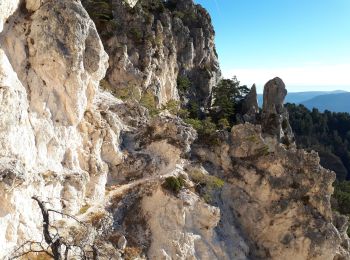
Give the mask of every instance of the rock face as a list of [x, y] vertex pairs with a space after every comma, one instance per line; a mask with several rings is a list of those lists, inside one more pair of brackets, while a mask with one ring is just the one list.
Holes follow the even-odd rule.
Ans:
[[15, 12], [19, 5], [20, 1], [19, 0], [16, 0], [12, 1], [1, 1], [0, 4], [0, 11], [1, 9], [0, 18], [0, 32], [2, 32], [3, 28], [5, 22], [8, 18], [10, 16]]
[[[285, 146], [277, 143], [273, 148], [263, 137], [260, 125], [255, 126], [247, 123], [232, 127], [231, 133], [220, 147], [210, 150], [198, 148], [195, 151], [200, 160], [211, 164], [210, 168], [218, 175], [226, 180], [227, 185], [223, 188], [220, 199], [223, 203], [220, 208], [221, 212], [225, 212], [221, 220], [224, 228], [221, 232], [225, 233], [228, 226], [232, 225], [241, 230], [241, 235], [249, 246], [249, 256], [254, 259], [348, 259], [349, 253], [341, 246], [347, 244], [349, 240], [342, 230], [347, 229], [337, 229], [337, 217], [333, 218], [330, 203], [330, 197], [333, 191], [332, 184], [335, 179], [335, 174], [319, 166], [319, 157], [315, 152], [309, 153], [302, 150], [285, 149]], [[234, 221], [229, 218], [230, 214]]]
[[289, 145], [295, 145], [295, 139], [291, 127], [289, 123], [289, 118], [287, 110], [284, 107], [284, 100], [287, 94], [287, 91], [284, 82], [279, 78], [275, 78], [266, 83], [264, 87], [263, 102], [262, 116], [262, 121], [261, 123], [263, 131], [265, 134], [278, 137], [276, 138]]
[[266, 83], [264, 87], [263, 100], [263, 112], [269, 114], [282, 114], [282, 113], [284, 109], [284, 100], [287, 94], [287, 91], [284, 82], [279, 78], [274, 78]]
[[[1, 213], [0, 258], [6, 256], [9, 251], [31, 237], [40, 241], [41, 233], [39, 228], [40, 212], [31, 198], [34, 194], [51, 203], [52, 207], [73, 214], [78, 212], [84, 200], [101, 201], [107, 172], [107, 163], [101, 159], [101, 150], [105, 150], [117, 141], [115, 137], [120, 129], [111, 126], [102, 118], [94, 100], [100, 80], [104, 77], [107, 66], [108, 57], [98, 36], [95, 26], [79, 2], [68, 1], [52, 1], [36, 3], [29, 1], [20, 9], [10, 8], [0, 9], [3, 16], [3, 9], [16, 11], [7, 21], [0, 38], [1, 42], [0, 57], [1, 115], [0, 129], [2, 179], [0, 193], [5, 199], [0, 202]], [[107, 153], [114, 154], [115, 160], [119, 157], [117, 145]], [[16, 1], [1, 1], [1, 5], [12, 4]], [[67, 23], [71, 26], [61, 26]]]
[[[107, 25], [117, 24], [108, 35], [104, 36], [105, 47], [110, 56], [110, 66], [106, 79], [113, 89], [121, 91], [132, 88], [138, 93], [150, 92], [155, 95], [159, 104], [165, 104], [171, 100], [179, 100], [179, 94], [185, 98], [190, 98], [197, 101], [202, 106], [209, 106], [211, 89], [217, 83], [220, 73], [214, 42], [214, 32], [209, 15], [201, 6], [193, 4], [192, 0], [170, 1], [165, 2], [149, 0], [139, 1], [132, 10], [121, 0], [113, 1], [113, 19]], [[188, 78], [192, 84], [179, 92], [177, 86], [178, 79]], [[103, 26], [100, 33], [104, 33], [108, 27]]]
[[[28, 0], [24, 1], [2, 0], [0, 6], [0, 195], [0, 259], [9, 259], [19, 253], [18, 248], [28, 241], [42, 241], [43, 220], [39, 207], [32, 197], [40, 198], [48, 208], [71, 216], [52, 213], [50, 225], [69, 246], [68, 259], [82, 259], [81, 250], [85, 250], [89, 258], [93, 248], [97, 248], [100, 259], [343, 259], [349, 259], [349, 241], [346, 231], [348, 226], [346, 217], [332, 213], [329, 202], [332, 191], [333, 173], [320, 167], [317, 154], [298, 150], [285, 140], [291, 140], [292, 134], [283, 102], [286, 92], [283, 82], [278, 78], [271, 81], [265, 86], [262, 126], [248, 123], [234, 126], [230, 132], [220, 132], [220, 143], [211, 147], [194, 141], [197, 137], [196, 131], [176, 116], [170, 114], [169, 109], [152, 114], [152, 100], [158, 105], [181, 99], [182, 103], [195, 102], [203, 107], [210, 105], [210, 93], [220, 74], [214, 44], [214, 33], [208, 13], [190, 0], [172, 1], [92, 1], [113, 9], [106, 13], [90, 13], [99, 29], [104, 25], [105, 30], [99, 34], [94, 23], [79, 1]], [[257, 123], [256, 89], [252, 88], [243, 105], [246, 121]], [[27, 257], [42, 259], [42, 255], [32, 254]], [[66, 248], [61, 247], [62, 256]]]
[[243, 119], [244, 117], [245, 122], [249, 122], [254, 123], [256, 122], [256, 116], [259, 112], [259, 108], [257, 98], [257, 93], [255, 83], [251, 88], [250, 92], [247, 94], [243, 102], [242, 109]]

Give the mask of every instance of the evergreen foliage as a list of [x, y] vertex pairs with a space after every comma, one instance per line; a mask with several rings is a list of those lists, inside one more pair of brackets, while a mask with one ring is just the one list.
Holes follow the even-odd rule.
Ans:
[[335, 191], [333, 195], [334, 200], [332, 201], [332, 205], [333, 209], [344, 215], [350, 215], [350, 181], [343, 181], [341, 182], [336, 182], [334, 186], [335, 186]]
[[192, 180], [196, 185], [196, 190], [203, 198], [207, 203], [213, 203], [213, 201], [215, 194], [216, 193], [221, 190], [225, 183], [223, 180], [215, 176], [205, 174], [199, 170], [192, 170], [194, 171], [190, 172], [190, 177]]
[[146, 91], [142, 96], [140, 102], [140, 104], [148, 109], [150, 116], [154, 116], [160, 113], [159, 109], [157, 108], [157, 104], [156, 99], [152, 92], [150, 91]]
[[286, 106], [289, 112], [290, 122], [292, 128], [295, 134], [297, 143], [298, 146], [309, 150], [313, 149], [319, 153], [321, 160], [321, 165], [336, 172], [338, 180], [344, 180], [349, 178], [348, 174], [350, 170], [350, 115], [347, 113], [336, 113], [328, 111], [321, 113], [315, 108], [311, 111], [302, 105], [288, 104]]
[[185, 184], [184, 178], [181, 176], [177, 177], [171, 176], [166, 178], [163, 187], [177, 194], [183, 188]]
[[249, 93], [249, 89], [245, 86], [240, 86], [240, 83], [235, 76], [233, 79], [222, 79], [217, 86], [213, 88], [213, 92], [214, 104], [213, 102], [214, 109], [212, 112], [212, 116], [213, 120], [217, 123], [221, 120], [223, 123], [222, 119], [226, 119], [232, 126], [236, 121], [236, 114], [241, 113], [242, 102], [245, 96]]
[[174, 115], [178, 115], [178, 114], [180, 110], [180, 102], [175, 100], [169, 100], [163, 108], [164, 109], [168, 110], [169, 112], [170, 113]]
[[[199, 104], [196, 100], [190, 100], [185, 109], [181, 109], [178, 115], [185, 119], [185, 122], [193, 126], [194, 129], [197, 130], [198, 136], [198, 141], [203, 144], [212, 145], [217, 145], [220, 143], [220, 139], [218, 135], [218, 130], [228, 130], [237, 122], [237, 118], [241, 113], [242, 102], [247, 94], [249, 93], [249, 89], [245, 86], [240, 86], [240, 83], [235, 76], [233, 79], [222, 79], [213, 89], [213, 107], [206, 111]], [[192, 84], [187, 77], [178, 77], [178, 88], [181, 92], [186, 91]]]
[[191, 85], [191, 82], [187, 76], [181, 76], [179, 75], [177, 79], [177, 88], [180, 94], [185, 94], [189, 89]]

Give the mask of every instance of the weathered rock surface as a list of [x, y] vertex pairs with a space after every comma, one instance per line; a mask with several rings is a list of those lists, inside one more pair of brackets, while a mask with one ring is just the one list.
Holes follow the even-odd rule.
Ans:
[[349, 259], [349, 252], [342, 245], [347, 245], [349, 238], [345, 235], [347, 227], [343, 226], [346, 222], [337, 216], [333, 217], [330, 203], [330, 197], [333, 191], [332, 183], [335, 179], [335, 174], [319, 166], [319, 157], [315, 152], [309, 153], [302, 150], [286, 150], [284, 146], [278, 143], [271, 149], [263, 137], [260, 126], [255, 126], [247, 123], [233, 127], [231, 136], [221, 146], [211, 150], [198, 148], [195, 152], [202, 162], [210, 162], [212, 172], [225, 179], [226, 183], [221, 194], [221, 210], [227, 213], [220, 220], [225, 223], [229, 215], [233, 215], [233, 221], [225, 226], [234, 225], [241, 230], [242, 234], [249, 246], [249, 256], [253, 259]]
[[205, 203], [194, 193], [187, 191], [181, 192], [178, 199], [158, 189], [153, 193], [151, 197], [145, 197], [141, 203], [146, 215], [147, 214], [151, 217], [148, 221], [152, 237], [152, 242], [148, 254], [148, 259], [157, 259], [161, 257], [165, 259], [171, 259], [175, 256], [180, 259], [192, 258], [193, 259], [227, 259], [226, 253], [222, 250], [219, 239], [214, 230], [220, 219], [220, 212], [218, 208], [209, 205]]
[[0, 11], [1, 9], [0, 16], [0, 33], [2, 32], [4, 24], [7, 21], [8, 17], [12, 15], [17, 9], [19, 5], [20, 1], [21, 0], [15, 0], [11, 1], [1, 1], [0, 4]]
[[[193, 101], [205, 106], [209, 104], [211, 89], [220, 74], [214, 44], [214, 33], [208, 13], [190, 0], [168, 1], [162, 5], [153, 1], [112, 1], [114, 18], [108, 21], [109, 26], [117, 22], [112, 35], [101, 34], [110, 57], [108, 71], [107, 56], [94, 23], [79, 1], [65, 0], [60, 1], [36, 0], [17, 1], [2, 0], [0, 6], [0, 195], [0, 258], [10, 258], [14, 250], [27, 241], [42, 241], [42, 218], [39, 207], [32, 199], [33, 194], [46, 202], [47, 207], [74, 216], [85, 225], [59, 214], [52, 216], [52, 224], [65, 239], [79, 244], [84, 249], [93, 243], [98, 248], [101, 259], [349, 259], [349, 240], [347, 234], [347, 218], [331, 212], [329, 201], [335, 174], [320, 167], [317, 154], [294, 149], [284, 138], [292, 135], [283, 101], [286, 93], [284, 83], [278, 78], [266, 84], [262, 120], [262, 125], [242, 124], [235, 126], [230, 133], [221, 131], [221, 145], [210, 147], [193, 143], [197, 136], [195, 130], [180, 119], [165, 111], [152, 115], [140, 100], [146, 94], [155, 95], [157, 104], [164, 104], [173, 99], [179, 100], [177, 81], [179, 75], [188, 77], [193, 84], [181, 93], [183, 102]], [[254, 121], [258, 110], [254, 87], [244, 103], [245, 114]], [[132, 95], [124, 101], [99, 88], [99, 81], [107, 75], [100, 85], [109, 84], [113, 93], [126, 88]], [[183, 186], [178, 193], [163, 184], [170, 175]], [[81, 259], [77, 248], [69, 253], [68, 259]]]
[[258, 104], [256, 87], [255, 84], [251, 87], [251, 88], [249, 93], [246, 96], [243, 102], [242, 107], [242, 112], [245, 122], [255, 123], [256, 121], [256, 117], [259, 112], [259, 108]]
[[264, 88], [263, 101], [263, 105], [261, 118], [261, 122], [262, 128], [264, 133], [268, 135], [277, 137], [277, 139], [288, 145], [292, 145], [295, 146], [295, 139], [291, 127], [289, 123], [289, 118], [288, 111], [284, 107], [284, 100], [287, 94], [287, 91], [284, 82], [279, 78], [274, 78], [265, 84]]
[[284, 108], [284, 100], [287, 94], [287, 91], [284, 82], [279, 78], [274, 78], [266, 83], [264, 89], [263, 98], [263, 112], [269, 114], [280, 114], [283, 112]]
[[[28, 12], [24, 8], [7, 7], [15, 14], [9, 18], [1, 35], [0, 65], [1, 108], [0, 137], [1, 143], [0, 147], [2, 171], [0, 192], [4, 199], [0, 202], [1, 214], [0, 257], [4, 257], [15, 246], [31, 238], [40, 240], [40, 212], [31, 198], [34, 194], [50, 202], [53, 208], [74, 214], [78, 211], [85, 200], [102, 201], [104, 193], [104, 184], [107, 178], [107, 161], [101, 157], [119, 158], [117, 145], [114, 149], [107, 148], [119, 141], [112, 136], [120, 134], [118, 129], [109, 124], [102, 117], [94, 101], [99, 82], [104, 76], [107, 66], [108, 57], [99, 38], [94, 24], [79, 2], [71, 1], [53, 1], [43, 2], [27, 1]], [[2, 6], [7, 2], [8, 6], [16, 1], [1, 1]], [[10, 15], [4, 12], [1, 8], [1, 14]]]
[[192, 0], [170, 1], [163, 3], [150, 0], [139, 1], [133, 9], [124, 4], [123, 0], [113, 1], [113, 20], [107, 24], [117, 24], [108, 35], [104, 35], [108, 27], [104, 26], [100, 30], [104, 37], [105, 46], [110, 58], [110, 66], [106, 79], [113, 89], [123, 90], [133, 88], [135, 92], [144, 92], [148, 90], [156, 96], [158, 104], [165, 104], [171, 100], [179, 100], [179, 92], [177, 88], [177, 80], [179, 76], [189, 78], [193, 85], [189, 89], [180, 94], [193, 100], [197, 100], [202, 106], [208, 106], [212, 87], [217, 83], [220, 73], [217, 56], [214, 44], [214, 32], [209, 14], [200, 6], [194, 4]]

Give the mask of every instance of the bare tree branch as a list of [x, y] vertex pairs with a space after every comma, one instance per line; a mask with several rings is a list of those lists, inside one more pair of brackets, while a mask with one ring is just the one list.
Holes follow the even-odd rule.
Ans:
[[[44, 253], [53, 258], [54, 258], [54, 254], [53, 256], [48, 250], [46, 250], [40, 242], [31, 241], [27, 241], [24, 243], [12, 253], [15, 255], [9, 259], [16, 259], [24, 256], [30, 253]], [[22, 250], [20, 249], [26, 249], [24, 248], [28, 245], [29, 245], [29, 249], [24, 251], [24, 252], [16, 254], [18, 252]], [[42, 250], [37, 250], [32, 248], [32, 247], [34, 244], [40, 247], [41, 249]]]
[[68, 214], [63, 213], [52, 209], [48, 209], [48, 212], [53, 212], [61, 215], [72, 219], [79, 223], [80, 224], [84, 226], [86, 226], [86, 224], [82, 222], [75, 217]]
[[62, 243], [60, 238], [53, 240], [49, 230], [50, 226], [50, 220], [49, 211], [46, 207], [44, 203], [36, 196], [34, 196], [31, 198], [37, 202], [39, 207], [40, 207], [43, 218], [43, 232], [44, 238], [46, 243], [50, 245], [51, 250], [55, 260], [60, 260], [62, 259], [60, 251]]
[[[80, 256], [82, 260], [87, 259], [91, 259], [90, 254], [92, 253], [93, 260], [98, 260], [99, 256], [98, 248], [91, 241], [89, 242], [88, 236], [84, 237], [77, 245], [75, 242], [69, 243], [65, 238], [61, 236], [58, 228], [51, 225], [50, 220], [50, 212], [58, 214], [62, 216], [70, 218], [74, 220], [86, 229], [87, 232], [89, 232], [89, 226], [79, 220], [75, 217], [68, 214], [63, 213], [53, 209], [48, 209], [45, 205], [49, 203], [43, 201], [36, 196], [33, 196], [32, 199], [36, 201], [41, 211], [42, 216], [43, 220], [42, 228], [43, 238], [41, 242], [31, 241], [27, 241], [17, 248], [12, 254], [13, 256], [9, 259], [17, 259], [26, 255], [30, 253], [44, 253], [49, 256], [56, 260], [68, 260], [70, 256], [69, 257], [69, 252], [75, 248], [80, 251]], [[87, 251], [87, 247], [92, 249], [92, 251]], [[87, 257], [87, 253], [89, 254], [89, 258]]]

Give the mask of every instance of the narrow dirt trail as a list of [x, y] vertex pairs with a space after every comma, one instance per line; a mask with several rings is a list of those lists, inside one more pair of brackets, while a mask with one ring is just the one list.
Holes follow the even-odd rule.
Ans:
[[112, 198], [124, 193], [129, 190], [141, 184], [149, 182], [158, 181], [162, 180], [168, 177], [176, 175], [181, 171], [182, 171], [183, 162], [179, 163], [181, 164], [170, 164], [159, 173], [158, 175], [144, 178], [130, 182], [130, 183], [117, 187], [109, 192], [105, 199], [105, 204], [109, 202]]

